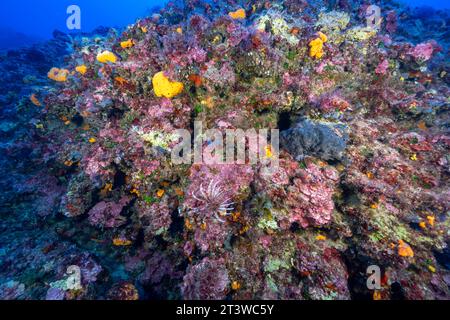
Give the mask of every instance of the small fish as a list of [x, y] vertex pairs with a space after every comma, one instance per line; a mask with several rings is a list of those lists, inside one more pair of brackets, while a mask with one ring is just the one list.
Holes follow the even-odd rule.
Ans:
[[42, 106], [42, 105], [38, 99], [35, 94], [32, 94], [30, 97], [31, 102], [36, 106], [40, 106], [38, 107]]

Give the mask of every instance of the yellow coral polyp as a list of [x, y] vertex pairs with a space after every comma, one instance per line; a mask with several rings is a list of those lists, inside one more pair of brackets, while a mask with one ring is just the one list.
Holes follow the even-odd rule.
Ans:
[[115, 54], [109, 51], [103, 51], [97, 55], [97, 61], [101, 63], [109, 63], [107, 62], [115, 63], [117, 62], [117, 58]]
[[245, 10], [241, 8], [233, 12], [230, 12], [229, 15], [231, 18], [236, 20], [240, 19], [244, 19], [246, 18], [246, 14]]
[[179, 82], [173, 82], [168, 79], [165, 75], [163, 71], [161, 71], [154, 75], [152, 80], [154, 92], [157, 97], [161, 97], [172, 98], [180, 94], [184, 89], [183, 83]]
[[120, 44], [121, 48], [126, 49], [130, 48], [134, 46], [134, 41], [131, 39], [130, 39], [126, 41], [122, 41]]
[[87, 67], [84, 65], [80, 65], [76, 67], [75, 70], [81, 74], [84, 75], [87, 71]]
[[314, 58], [319, 59], [323, 56], [324, 53], [323, 48], [323, 44], [328, 40], [326, 35], [321, 32], [319, 32], [319, 37], [313, 40], [309, 43], [310, 49], [310, 57]]
[[70, 72], [68, 71], [70, 70], [56, 68], [52, 68], [48, 73], [48, 78], [58, 82], [63, 82], [67, 81], [67, 78]]

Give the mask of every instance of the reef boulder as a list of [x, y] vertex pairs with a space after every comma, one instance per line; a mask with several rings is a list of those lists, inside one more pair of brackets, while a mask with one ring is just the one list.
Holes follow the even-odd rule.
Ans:
[[349, 136], [348, 131], [348, 127], [342, 124], [337, 124], [329, 122], [317, 121], [313, 121], [307, 118], [301, 118], [294, 126], [280, 134], [280, 141], [281, 147], [287, 150], [298, 162], [307, 156], [313, 156], [325, 160], [342, 160]]

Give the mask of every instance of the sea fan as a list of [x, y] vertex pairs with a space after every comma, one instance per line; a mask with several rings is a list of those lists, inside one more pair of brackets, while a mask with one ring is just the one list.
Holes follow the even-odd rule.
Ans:
[[196, 206], [188, 211], [192, 214], [200, 216], [205, 217], [213, 215], [221, 222], [226, 222], [220, 217], [229, 215], [233, 209], [234, 203], [229, 193], [220, 183], [220, 181], [211, 180], [207, 188], [205, 189], [202, 183], [197, 192], [193, 193], [192, 196], [195, 201]]

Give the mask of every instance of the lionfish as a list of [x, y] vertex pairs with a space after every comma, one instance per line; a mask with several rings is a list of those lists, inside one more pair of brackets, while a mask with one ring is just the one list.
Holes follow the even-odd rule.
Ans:
[[206, 189], [204, 187], [202, 183], [198, 191], [192, 193], [192, 197], [198, 202], [198, 205], [194, 208], [190, 210], [191, 213], [199, 215], [206, 216], [214, 214], [217, 220], [221, 222], [226, 222], [221, 217], [230, 215], [233, 210], [234, 202], [232, 202], [232, 197], [230, 197], [228, 192], [221, 186], [219, 181], [210, 180], [211, 181]]

